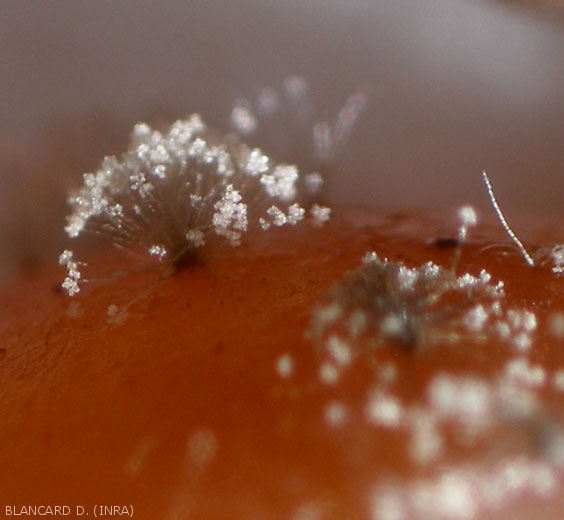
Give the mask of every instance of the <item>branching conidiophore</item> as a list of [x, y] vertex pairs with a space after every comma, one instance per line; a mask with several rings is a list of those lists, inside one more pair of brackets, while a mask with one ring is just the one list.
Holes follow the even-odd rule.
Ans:
[[[238, 246], [244, 233], [253, 228], [267, 229], [273, 226], [295, 225], [305, 217], [306, 211], [302, 204], [321, 187], [319, 174], [300, 175], [296, 166], [288, 164], [275, 164], [259, 148], [251, 149], [231, 134], [220, 140], [208, 131], [197, 114], [186, 120], [175, 122], [166, 133], [161, 133], [144, 124], [135, 125], [129, 150], [119, 157], [107, 157], [97, 172], [84, 174], [83, 186], [68, 198], [72, 211], [67, 218], [66, 232], [71, 239], [87, 233], [104, 237], [120, 248], [141, 249], [172, 267], [197, 260], [203, 247], [207, 248], [218, 242]], [[66, 265], [69, 273], [62, 286], [71, 295], [78, 293], [83, 280], [72, 252], [67, 249], [60, 257], [60, 265]], [[329, 209], [313, 204], [311, 217], [322, 223], [329, 218]]]

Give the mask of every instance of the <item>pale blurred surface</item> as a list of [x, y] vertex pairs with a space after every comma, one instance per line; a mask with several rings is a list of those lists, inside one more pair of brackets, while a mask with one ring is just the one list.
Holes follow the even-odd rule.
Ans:
[[0, 0], [0, 171], [1, 178], [0, 237], [6, 255], [21, 262], [62, 242], [65, 188], [86, 169], [94, 169], [104, 155], [122, 151], [131, 123], [146, 118], [170, 120], [198, 111], [212, 125], [225, 130], [231, 102], [239, 96], [252, 95], [259, 86], [278, 85], [287, 74], [300, 74], [309, 80], [320, 114], [329, 118], [357, 85], [367, 80], [373, 87], [373, 97], [330, 184], [330, 199], [335, 203], [381, 206], [405, 205], [453, 207], [465, 202], [487, 207], [480, 171], [487, 169], [506, 210], [560, 215], [564, 191], [564, 24], [558, 11], [513, 8], [506, 2], [431, 0], [405, 3], [394, 0], [292, 0], [284, 2], [259, 0], [182, 2], [60, 0], [56, 2]]

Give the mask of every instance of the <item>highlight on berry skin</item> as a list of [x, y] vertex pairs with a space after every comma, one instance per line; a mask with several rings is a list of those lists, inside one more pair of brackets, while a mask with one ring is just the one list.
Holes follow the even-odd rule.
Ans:
[[[197, 261], [203, 251], [207, 252], [218, 244], [240, 245], [244, 234], [254, 228], [266, 230], [286, 225], [295, 225], [306, 217], [305, 204], [310, 204], [323, 183], [319, 173], [301, 174], [294, 164], [275, 164], [261, 149], [248, 147], [232, 134], [220, 139], [207, 129], [199, 115], [192, 115], [189, 119], [177, 121], [164, 134], [143, 123], [135, 126], [128, 151], [118, 157], [107, 157], [97, 172], [84, 174], [82, 187], [71, 194], [68, 200], [71, 210], [65, 230], [71, 239], [87, 234], [103, 237], [115, 246], [128, 250], [141, 250], [172, 268]], [[59, 263], [67, 267], [68, 275], [61, 286], [72, 296], [77, 294], [84, 279], [71, 249], [60, 254]], [[323, 224], [330, 216], [330, 209], [313, 203], [308, 210], [316, 223]]]

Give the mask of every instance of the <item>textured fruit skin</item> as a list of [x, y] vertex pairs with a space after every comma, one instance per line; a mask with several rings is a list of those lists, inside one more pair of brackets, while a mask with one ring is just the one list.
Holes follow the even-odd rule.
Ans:
[[[327, 388], [318, 381], [319, 354], [305, 335], [318, 294], [358, 264], [368, 250], [413, 266], [429, 260], [448, 267], [453, 250], [438, 246], [435, 239], [457, 230], [449, 222], [424, 214], [410, 212], [381, 215], [343, 209], [322, 229], [308, 223], [273, 234], [257, 234], [249, 244], [208, 259], [206, 266], [192, 266], [164, 279], [150, 272], [89, 285], [74, 301], [56, 289], [61, 274], [55, 265], [42, 267], [1, 288], [0, 425], [0, 505], [82, 505], [92, 514], [93, 505], [133, 505], [136, 519], [199, 518], [294, 518], [308, 508], [319, 512], [321, 518], [371, 518], [370, 492], [377, 479], [386, 472], [408, 482], [417, 472], [406, 456], [406, 437], [370, 427], [357, 412], [374, 378], [369, 352], [336, 387]], [[528, 268], [519, 256], [481, 248], [504, 238], [498, 227], [477, 227], [463, 249], [459, 268], [474, 272], [486, 267], [493, 277], [505, 281], [508, 303], [535, 308], [541, 325], [550, 311], [564, 309], [562, 282], [548, 270]], [[493, 338], [468, 349], [439, 344], [417, 355], [392, 348], [378, 354], [394, 361], [409, 378], [398, 384], [397, 393], [404, 400], [417, 399], [424, 385], [437, 370], [454, 374], [468, 370], [490, 379], [507, 359], [507, 350]], [[525, 495], [496, 511], [499, 517], [528, 518], [532, 511], [546, 519], [563, 504], [557, 493], [549, 501]], [[538, 345], [530, 356], [545, 367], [564, 366], [564, 351], [540, 329]], [[330, 399], [346, 399], [353, 413], [344, 428], [330, 428], [323, 417], [323, 408]], [[449, 451], [453, 464], [489, 459], [479, 451]], [[288, 378], [277, 374], [276, 362], [284, 353], [292, 356], [293, 370]], [[558, 417], [564, 413], [562, 402], [543, 394], [547, 408]], [[123, 263], [112, 254], [102, 256], [109, 267]], [[107, 311], [117, 305], [117, 313]]]

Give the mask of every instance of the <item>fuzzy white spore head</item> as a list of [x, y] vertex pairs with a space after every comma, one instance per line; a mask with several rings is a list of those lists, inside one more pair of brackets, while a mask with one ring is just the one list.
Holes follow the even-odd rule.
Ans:
[[158, 257], [161, 261], [162, 260], [167, 257], [168, 253], [165, 247], [164, 247], [160, 245], [154, 245], [149, 248], [149, 253], [154, 256]]
[[235, 129], [243, 135], [248, 135], [253, 133], [257, 128], [258, 122], [251, 109], [247, 100], [238, 100], [232, 110], [231, 115], [231, 121]]
[[325, 206], [317, 205], [319, 204], [314, 204], [311, 209], [310, 212], [313, 218], [316, 225], [321, 226], [328, 222], [330, 218], [331, 212], [331, 208]]
[[79, 269], [79, 263], [74, 260], [74, 255], [73, 251], [66, 249], [59, 255], [59, 265], [66, 266], [67, 270], [67, 276], [64, 280], [61, 286], [70, 296], [74, 296], [80, 292], [80, 284], [82, 275]]
[[394, 396], [385, 394], [379, 391], [376, 391], [369, 397], [365, 411], [365, 415], [368, 422], [373, 425], [378, 427], [393, 428], [399, 428], [404, 417], [404, 411], [401, 402]]
[[467, 205], [459, 208], [458, 211], [458, 217], [460, 222], [459, 233], [459, 237], [462, 242], [466, 239], [469, 229], [476, 226], [477, 222], [477, 214], [472, 206]]
[[276, 361], [276, 371], [280, 377], [286, 379], [291, 377], [293, 373], [294, 369], [294, 361], [291, 355], [286, 353], [280, 356]]
[[328, 403], [325, 407], [324, 412], [324, 416], [325, 422], [329, 425], [333, 427], [338, 427], [343, 426], [347, 419], [348, 414], [348, 410], [346, 406], [342, 403], [337, 401], [333, 401]]
[[459, 218], [461, 225], [467, 228], [474, 227], [477, 225], [477, 215], [475, 209], [471, 206], [466, 205], [459, 208], [458, 213]]

